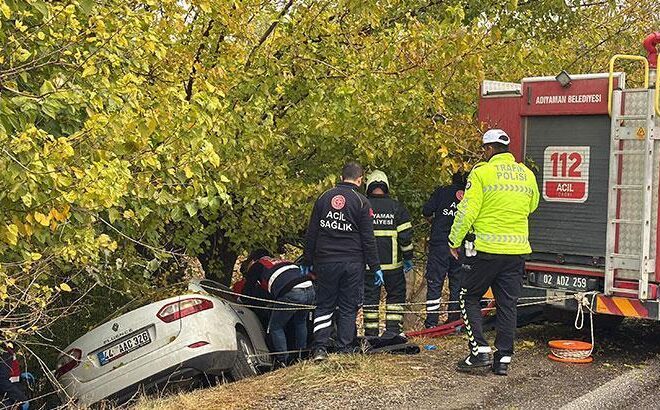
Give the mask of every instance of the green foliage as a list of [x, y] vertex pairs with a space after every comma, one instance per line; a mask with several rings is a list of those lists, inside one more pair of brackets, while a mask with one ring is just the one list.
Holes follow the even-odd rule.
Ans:
[[351, 158], [388, 172], [399, 197], [415, 212], [436, 184], [446, 180], [452, 170], [468, 169], [478, 156], [479, 125], [475, 121], [477, 86], [484, 77], [517, 81], [526, 75], [553, 74], [566, 67], [572, 72], [601, 70], [612, 52], [638, 53], [640, 38], [659, 19], [648, 16], [649, 0], [621, 5], [568, 6], [562, 1], [471, 1], [395, 0], [274, 1], [80, 0], [66, 3], [37, 0], [0, 0], [0, 309], [12, 312], [2, 320], [7, 337], [31, 333], [53, 322], [42, 312], [73, 301], [93, 286], [111, 287], [122, 292], [140, 292], [173, 267], [181, 254], [196, 255], [208, 248], [212, 237], [223, 242], [226, 250], [241, 251], [256, 245], [269, 245], [303, 233], [313, 197], [334, 183], [342, 163]]

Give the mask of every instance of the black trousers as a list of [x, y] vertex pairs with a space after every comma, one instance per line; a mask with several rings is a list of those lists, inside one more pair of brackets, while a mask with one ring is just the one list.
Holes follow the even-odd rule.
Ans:
[[495, 343], [497, 350], [496, 357], [510, 356], [513, 354], [517, 315], [516, 305], [522, 291], [524, 264], [523, 256], [515, 255], [498, 255], [482, 253], [478, 253], [477, 256], [465, 259], [465, 275], [462, 283], [460, 295], [460, 306], [462, 313], [470, 351], [475, 355], [480, 352], [489, 351], [488, 344], [483, 334], [481, 308], [480, 301], [490, 286], [495, 298], [497, 310], [496, 321], [496, 329], [497, 333]]
[[356, 319], [358, 308], [362, 301], [362, 292], [365, 273], [365, 263], [351, 263], [339, 262], [337, 263], [314, 264], [314, 271], [316, 275], [316, 294], [317, 306], [314, 313], [313, 334], [313, 349], [327, 348], [333, 330], [332, 323], [336, 323], [337, 333], [337, 347], [339, 351], [350, 349], [356, 337]]
[[[384, 271], [384, 285], [386, 292], [386, 332], [398, 335], [403, 331], [402, 325], [404, 308], [401, 304], [405, 303], [406, 295], [406, 282], [403, 268]], [[374, 283], [375, 276], [373, 272], [368, 272], [365, 277], [364, 288], [364, 305], [378, 305], [380, 301], [381, 286], [376, 286]], [[364, 307], [364, 318], [365, 336], [379, 336], [379, 331], [378, 327], [379, 321], [379, 311], [378, 307]]]
[[[438, 311], [443, 310], [442, 307], [447, 306], [448, 310], [454, 312], [459, 310], [458, 302], [462, 277], [463, 275], [462, 264], [451, 256], [448, 243], [438, 245], [432, 244], [429, 250], [426, 272], [427, 287], [425, 328], [434, 327], [438, 325], [439, 317]], [[447, 277], [449, 278], [449, 300], [454, 302], [448, 305], [441, 305], [441, 299], [444, 282]]]

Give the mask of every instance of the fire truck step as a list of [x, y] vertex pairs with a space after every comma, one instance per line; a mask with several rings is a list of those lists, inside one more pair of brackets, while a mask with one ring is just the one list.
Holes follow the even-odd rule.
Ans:
[[613, 151], [613, 154], [618, 155], [645, 155], [646, 153], [646, 151], [640, 150], [617, 150]]
[[643, 222], [642, 220], [638, 220], [620, 219], [614, 219], [609, 222], [616, 224], [642, 224]]
[[624, 121], [628, 120], [633, 121], [645, 121], [649, 118], [648, 117], [645, 113], [644, 115], [623, 115], [617, 116], [613, 119], [616, 121]]
[[620, 184], [616, 185], [612, 185], [612, 189], [615, 190], [619, 189], [622, 190], [642, 190], [644, 186], [642, 185], [627, 185]]
[[627, 294], [633, 295], [637, 295], [638, 294], [638, 290], [637, 289], [633, 289], [623, 288], [613, 287], [612, 290], [613, 292]]

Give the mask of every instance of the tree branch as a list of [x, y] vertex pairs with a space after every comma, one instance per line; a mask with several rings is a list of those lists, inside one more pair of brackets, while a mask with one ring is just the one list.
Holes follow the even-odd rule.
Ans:
[[204, 39], [208, 37], [213, 26], [214, 21], [215, 20], [211, 19], [208, 24], [208, 25], [202, 34], [202, 40], [195, 54], [190, 74], [187, 83], [185, 87], [186, 96], [185, 100], [190, 101], [192, 97], [193, 91], [193, 86], [195, 75], [197, 71], [196, 64], [200, 62], [201, 58], [201, 54], [205, 47]]
[[258, 42], [253, 48], [247, 58], [245, 65], [246, 69], [250, 67], [253, 55], [257, 50], [269, 37], [273, 32], [279, 23], [282, 17], [286, 14], [293, 4], [293, 0], [289, 0], [280, 12], [277, 18], [271, 24], [261, 37]]

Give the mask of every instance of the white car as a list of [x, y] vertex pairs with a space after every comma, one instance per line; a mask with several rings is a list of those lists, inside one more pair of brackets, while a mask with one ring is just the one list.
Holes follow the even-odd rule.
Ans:
[[235, 298], [217, 289], [228, 289], [222, 285], [209, 280], [194, 280], [189, 287], [189, 292], [140, 307], [105, 323], [87, 333], [68, 346], [59, 357], [55, 374], [63, 389], [59, 396], [65, 402], [84, 406], [107, 400], [118, 403], [126, 402], [138, 392], [160, 389], [178, 382], [226, 375], [234, 380], [256, 375], [262, 367], [270, 367], [271, 361], [262, 326], [254, 312], [235, 303]]

